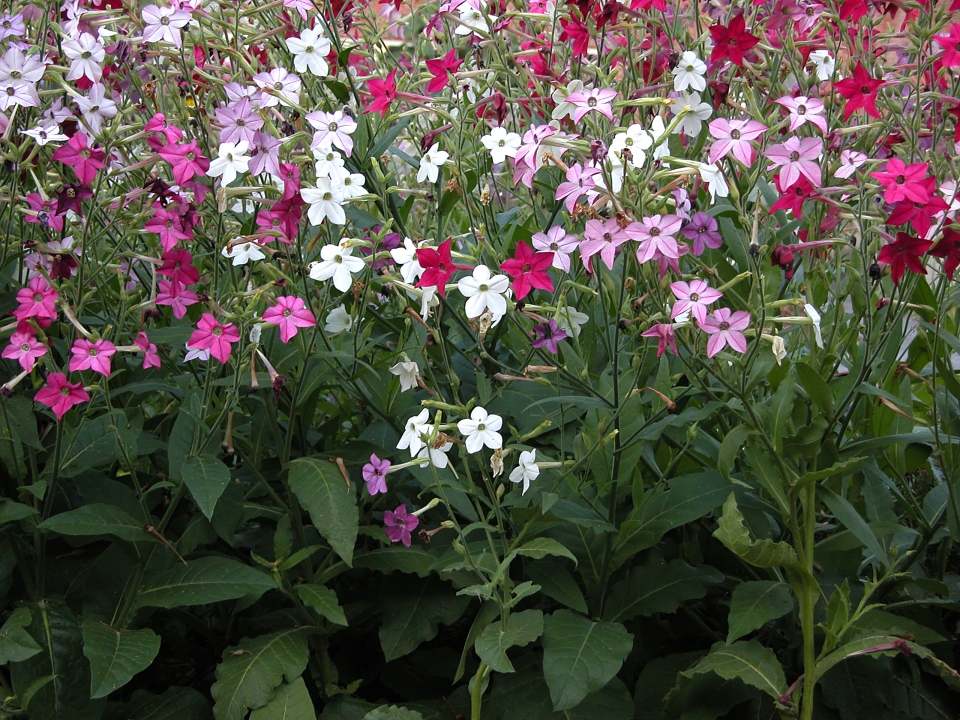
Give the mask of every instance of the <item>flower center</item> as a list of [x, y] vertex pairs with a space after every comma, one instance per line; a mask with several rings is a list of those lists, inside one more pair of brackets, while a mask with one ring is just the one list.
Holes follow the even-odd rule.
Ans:
[[336, 122], [332, 122], [328, 124], [328, 130], [331, 132], [336, 132], [338, 129], [338, 125]]
[[160, 22], [163, 25], [169, 25], [169, 18], [165, 16], [161, 17]]
[[277, 91], [281, 91], [284, 87], [282, 82], [278, 82], [274, 84], [274, 89]]
[[477, 427], [478, 432], [482, 432], [485, 431], [485, 425], [484, 423], [480, 423]]
[[901, 174], [896, 177], [896, 184], [898, 185], [902, 185], [904, 184], [906, 179], [904, 175]]
[[721, 322], [719, 325], [720, 330], [724, 331], [728, 330], [730, 326], [729, 323], [725, 322]]
[[21, 345], [21, 351], [25, 353], [30, 351], [30, 345], [26, 343], [25, 343]]
[[70, 389], [65, 386], [60, 388], [60, 394], [64, 397], [68, 397], [70, 394]]
[[695, 303], [699, 301], [699, 297], [698, 293], [691, 293], [689, 297], [690, 300]]
[[169, 219], [168, 218], [165, 222], [165, 227], [168, 228], [168, 229], [173, 227], [173, 221]]
[[88, 353], [90, 357], [95, 357], [98, 355], [98, 351], [95, 347], [91, 347], [90, 349], [89, 347]]
[[501, 139], [498, 143], [498, 146], [502, 148], [503, 147], [505, 147], [505, 140]]
[[695, 66], [689, 63], [686, 67], [686, 71], [689, 72], [695, 72]]
[[282, 314], [284, 318], [289, 318], [292, 314], [292, 313], [289, 308], [285, 309], [284, 309]]
[[13, 70], [9, 73], [11, 78], [15, 79], [19, 79], [22, 77], [22, 73], [18, 70]]
[[341, 255], [338, 255], [334, 257], [333, 261], [338, 264], [342, 264], [343, 260]]
[[86, 159], [90, 158], [91, 154], [89, 149], [83, 148], [80, 152], [81, 158], [82, 156], [85, 160]]
[[870, 91], [869, 87], [865, 86], [861, 86], [861, 94], [867, 95], [871, 92]]
[[85, 51], [80, 55], [81, 59], [89, 59], [91, 56], [91, 52], [87, 51]]
[[559, 248], [558, 243], [554, 242], [550, 244], [550, 249], [555, 252], [559, 250]]
[[804, 115], [807, 111], [807, 109], [805, 105], [799, 105], [797, 108], [797, 114], [800, 115]]
[[314, 46], [310, 45], [312, 46], [307, 46], [305, 50], [305, 53], [309, 54], [314, 52]]
[[212, 330], [212, 334], [216, 337], [220, 337], [223, 333], [223, 329], [220, 327], [216, 327]]
[[799, 152], [795, 151], [790, 154], [790, 160], [791, 162], [795, 162], [799, 160], [800, 156]]
[[603, 237], [604, 241], [608, 243], [612, 242], [612, 237], [611, 233], [604, 233]]
[[235, 124], [239, 127], [243, 127], [245, 126], [245, 122], [246, 121], [241, 118], [237, 119]]
[[590, 97], [587, 103], [589, 107], [594, 108], [597, 106], [597, 99], [593, 97]]
[[731, 131], [731, 138], [735, 140], [739, 140], [741, 138], [741, 134], [739, 130], [735, 129]]
[[532, 268], [530, 264], [529, 263], [527, 264], [523, 264], [521, 272], [524, 273], [528, 273], [530, 272]]
[[486, 284], [480, 284], [479, 286], [479, 290], [484, 293], [489, 291], [489, 286]]
[[324, 201], [330, 201], [332, 198], [332, 193], [328, 191], [324, 193], [323, 198]]
[[189, 162], [193, 162], [196, 158], [196, 154], [192, 151], [186, 153], [185, 157]]

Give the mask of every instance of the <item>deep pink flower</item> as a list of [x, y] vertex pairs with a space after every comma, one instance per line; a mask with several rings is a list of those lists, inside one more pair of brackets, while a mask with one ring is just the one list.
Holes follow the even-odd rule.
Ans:
[[169, 280], [160, 280], [158, 284], [158, 293], [156, 299], [156, 304], [170, 306], [176, 319], [182, 319], [186, 313], [188, 307], [199, 302], [199, 298], [195, 292], [186, 288], [181, 284], [175, 281]]
[[592, 257], [598, 253], [608, 269], [612, 269], [617, 247], [627, 241], [629, 237], [620, 227], [616, 219], [612, 218], [603, 221], [599, 220], [590, 220], [586, 222], [583, 241], [580, 245], [580, 256], [583, 263], [588, 272], [592, 273]]
[[365, 482], [368, 493], [372, 496], [387, 492], [386, 476], [392, 463], [388, 460], [379, 458], [376, 454], [372, 454], [368, 463], [363, 466], [362, 471], [362, 476]]
[[115, 344], [107, 340], [101, 339], [92, 342], [84, 338], [78, 338], [71, 349], [72, 357], [68, 366], [71, 372], [87, 370], [92, 370], [109, 378], [111, 372], [111, 358], [116, 352]]
[[90, 397], [81, 383], [70, 383], [64, 373], [51, 373], [47, 378], [47, 385], [36, 392], [35, 401], [51, 408], [58, 419], [62, 418], [72, 407], [80, 403], [89, 401]]
[[316, 327], [316, 319], [312, 312], [306, 308], [304, 300], [298, 297], [290, 296], [279, 296], [276, 305], [267, 309], [263, 314], [263, 322], [279, 325], [281, 341], [285, 344], [298, 333], [298, 328]]
[[373, 102], [366, 108], [362, 113], [379, 112], [385, 118], [389, 111], [391, 104], [396, 97], [397, 91], [395, 80], [396, 70], [392, 70], [385, 79], [373, 79], [367, 80], [367, 90], [373, 97]]
[[55, 319], [57, 315], [56, 304], [59, 294], [55, 289], [51, 287], [43, 277], [35, 277], [28, 282], [28, 287], [19, 290], [16, 298], [19, 306], [14, 312], [16, 319], [20, 321], [33, 317]]
[[191, 140], [190, 144], [169, 144], [159, 150], [158, 155], [171, 164], [174, 179], [177, 184], [182, 186], [196, 175], [205, 176], [210, 166], [209, 160], [205, 158], [201, 152], [196, 140]]
[[671, 319], [675, 319], [683, 313], [690, 312], [701, 327], [707, 318], [707, 307], [723, 296], [722, 292], [710, 287], [704, 280], [696, 279], [689, 282], [678, 281], [671, 284], [671, 290], [677, 299], [673, 306], [671, 313]]
[[198, 324], [197, 329], [192, 334], [187, 344], [187, 348], [203, 350], [209, 350], [211, 355], [216, 358], [222, 363], [226, 363], [232, 351], [232, 344], [238, 342], [240, 338], [239, 330], [232, 323], [222, 324], [210, 313], [204, 312]]
[[943, 49], [943, 53], [941, 59], [943, 66], [949, 68], [956, 67], [960, 67], [960, 23], [953, 23], [950, 28], [949, 34], [944, 36], [939, 35], [932, 37]]
[[757, 139], [768, 127], [754, 120], [727, 120], [723, 118], [717, 118], [709, 124], [710, 135], [717, 139], [710, 147], [710, 163], [714, 164], [720, 159], [732, 152], [735, 158], [745, 165], [751, 166], [755, 159], [756, 153], [750, 141]]
[[50, 199], [46, 200], [37, 193], [30, 193], [25, 196], [30, 209], [34, 212], [28, 212], [23, 215], [24, 221], [30, 223], [36, 223], [49, 227], [58, 233], [62, 232], [64, 222], [63, 217], [56, 214], [55, 209], [55, 202]]
[[163, 262], [157, 270], [157, 274], [171, 278], [174, 282], [184, 286], [199, 282], [199, 273], [192, 263], [193, 255], [185, 249], [173, 249], [162, 253], [161, 258]]
[[189, 240], [193, 238], [193, 232], [192, 228], [185, 229], [182, 224], [181, 216], [173, 208], [169, 209], [163, 208], [159, 203], [154, 205], [154, 215], [143, 227], [150, 232], [158, 235], [164, 251], [168, 251], [174, 248], [180, 240]]
[[750, 324], [750, 314], [745, 311], [732, 312], [729, 308], [718, 308], [712, 315], [707, 317], [700, 325], [702, 331], [710, 335], [707, 345], [707, 357], [711, 358], [722, 350], [728, 345], [737, 352], [745, 353], [747, 349], [747, 342], [743, 332]]
[[869, 174], [876, 179], [885, 187], [884, 200], [889, 203], [895, 203], [905, 200], [920, 203], [927, 203], [931, 199], [924, 183], [929, 168], [926, 163], [916, 163], [908, 165], [898, 158], [894, 158], [888, 160], [884, 171], [876, 171]]
[[862, 107], [868, 115], [879, 119], [881, 116], [876, 107], [877, 91], [886, 84], [883, 80], [873, 80], [858, 60], [854, 72], [853, 77], [838, 81], [833, 84], [834, 89], [843, 97], [848, 100], [844, 108], [844, 118], [845, 122], [858, 109]]
[[746, 31], [743, 13], [739, 13], [730, 21], [728, 26], [716, 25], [709, 28], [714, 44], [710, 59], [711, 63], [727, 58], [735, 65], [742, 66], [745, 54], [760, 42], [759, 38]]
[[17, 331], [10, 337], [10, 344], [2, 351], [2, 357], [6, 359], [17, 360], [24, 371], [28, 372], [32, 371], [37, 359], [41, 357], [47, 353], [47, 347], [29, 333]]
[[155, 344], [150, 343], [147, 334], [143, 332], [139, 332], [133, 343], [142, 350], [144, 354], [143, 365], [143, 369], [157, 368], [161, 367], [161, 361]]
[[674, 355], [678, 355], [673, 324], [667, 323], [661, 323], [653, 326], [640, 335], [644, 337], [657, 338], [659, 341], [657, 352], [657, 357], [660, 358], [668, 347]]
[[76, 132], [69, 141], [54, 152], [52, 159], [60, 162], [73, 168], [80, 182], [85, 186], [89, 186], [96, 176], [98, 170], [104, 168], [104, 160], [106, 156], [102, 149], [89, 147], [86, 136], [81, 132]]
[[169, 124], [164, 114], [158, 112], [147, 122], [144, 128], [145, 132], [158, 133], [162, 134], [165, 139], [165, 144], [170, 144], [175, 143], [183, 138], [183, 132], [175, 125]]
[[411, 543], [411, 532], [419, 526], [419, 519], [417, 516], [407, 512], [405, 505], [401, 505], [394, 511], [385, 511], [384, 518], [385, 531], [391, 542], [402, 542], [406, 547], [410, 547]]
[[610, 89], [595, 88], [590, 90], [584, 90], [571, 93], [565, 100], [576, 107], [573, 119], [575, 123], [579, 123], [586, 114], [591, 111], [598, 112], [613, 121], [612, 101], [617, 97], [617, 91]]
[[773, 162], [767, 169], [769, 171], [779, 167], [782, 187], [786, 189], [793, 185], [802, 174], [816, 187], [821, 187], [821, 171], [818, 159], [823, 149], [823, 141], [818, 138], [808, 137], [802, 138], [795, 136], [790, 138], [783, 143], [771, 146], [763, 155]]
[[451, 48], [442, 59], [427, 60], [426, 65], [428, 70], [433, 77], [429, 82], [426, 88], [427, 93], [435, 93], [440, 91], [448, 85], [451, 74], [457, 72], [463, 61], [457, 58], [456, 48]]
[[514, 257], [503, 262], [500, 267], [508, 275], [513, 279], [513, 287], [517, 301], [522, 300], [535, 288], [551, 292], [554, 288], [553, 283], [547, 272], [553, 261], [553, 254], [545, 252], [536, 252], [522, 240], [518, 242]]

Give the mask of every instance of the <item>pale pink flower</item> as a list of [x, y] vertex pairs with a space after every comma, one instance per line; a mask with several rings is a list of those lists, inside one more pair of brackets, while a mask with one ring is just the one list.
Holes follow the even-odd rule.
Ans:
[[795, 184], [801, 175], [807, 178], [814, 187], [821, 187], [821, 170], [818, 161], [823, 149], [823, 141], [818, 138], [808, 137], [802, 138], [794, 136], [784, 142], [770, 147], [763, 155], [773, 162], [767, 169], [769, 171], [780, 167], [780, 187], [785, 190]]
[[537, 233], [532, 236], [531, 241], [534, 248], [539, 251], [553, 253], [552, 267], [556, 268], [565, 272], [570, 272], [570, 260], [569, 256], [578, 246], [580, 241], [576, 235], [569, 234], [563, 226], [553, 226], [544, 233]]
[[189, 24], [191, 18], [190, 14], [181, 10], [168, 7], [159, 7], [155, 5], [147, 5], [141, 12], [145, 25], [142, 37], [144, 42], [156, 42], [165, 41], [180, 49], [182, 41], [180, 30]]
[[579, 123], [584, 116], [591, 111], [598, 112], [613, 121], [612, 101], [616, 98], [617, 94], [615, 90], [595, 88], [589, 91], [585, 90], [572, 93], [567, 97], [566, 101], [575, 106], [574, 117], [574, 122]]
[[580, 197], [585, 197], [587, 202], [591, 203], [599, 195], [595, 190], [596, 184], [592, 178], [601, 174], [600, 168], [586, 166], [578, 163], [570, 167], [566, 173], [566, 181], [559, 184], [556, 191], [555, 200], [563, 199], [567, 211], [572, 213], [577, 202]]
[[676, 215], [669, 214], [664, 216], [658, 215], [642, 218], [641, 222], [633, 222], [624, 230], [625, 234], [632, 239], [638, 241], [637, 258], [641, 264], [660, 257], [675, 259], [680, 258], [680, 250], [676, 240], [676, 234], [681, 230], [682, 220]]
[[144, 354], [143, 365], [143, 369], [156, 368], [161, 367], [161, 361], [155, 344], [150, 343], [147, 334], [143, 332], [139, 332], [133, 343], [142, 350]]
[[608, 219], [603, 221], [597, 220], [590, 220], [585, 224], [584, 239], [579, 248], [581, 259], [588, 272], [593, 273], [591, 262], [593, 255], [599, 254], [608, 269], [612, 269], [617, 247], [627, 241], [629, 237], [619, 226], [616, 219]]
[[756, 139], [768, 128], [764, 125], [754, 120], [727, 120], [723, 118], [718, 118], [710, 122], [709, 126], [710, 134], [717, 140], [710, 146], [710, 163], [714, 164], [720, 159], [732, 152], [735, 158], [745, 165], [751, 166], [755, 160], [756, 154], [751, 142]]
[[747, 342], [743, 332], [750, 324], [750, 314], [745, 311], [732, 312], [727, 308], [718, 308], [712, 315], [707, 317], [700, 325], [701, 330], [710, 335], [707, 345], [707, 358], [713, 357], [728, 345], [737, 352], [745, 353], [747, 349]]
[[774, 101], [788, 110], [790, 117], [790, 131], [794, 131], [808, 122], [818, 127], [822, 132], [827, 133], [827, 123], [824, 114], [824, 104], [818, 99], [801, 96], [797, 97], [784, 96]]
[[857, 169], [863, 165], [869, 158], [866, 154], [853, 150], [843, 150], [840, 155], [840, 166], [834, 174], [835, 178], [845, 179], [850, 177], [856, 173]]
[[707, 319], [707, 307], [722, 297], [723, 293], [711, 287], [703, 280], [696, 279], [690, 282], [679, 281], [671, 284], [671, 290], [677, 299], [673, 306], [671, 313], [671, 319], [675, 319], [682, 314], [690, 312], [701, 327]]

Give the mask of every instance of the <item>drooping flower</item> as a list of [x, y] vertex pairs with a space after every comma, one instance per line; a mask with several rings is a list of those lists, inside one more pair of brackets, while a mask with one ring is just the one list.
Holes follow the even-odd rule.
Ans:
[[351, 330], [353, 323], [353, 318], [344, 305], [342, 304], [329, 312], [325, 320], [324, 330], [329, 333], [334, 334]]
[[143, 332], [139, 332], [133, 343], [142, 350], [144, 354], [142, 369], [158, 368], [161, 367], [161, 361], [158, 352], [157, 346], [149, 341], [147, 334]]
[[266, 256], [262, 249], [257, 243], [251, 242], [230, 243], [221, 250], [221, 255], [226, 258], [231, 259], [234, 266], [242, 266], [252, 261], [256, 261], [263, 260]]
[[426, 88], [427, 93], [434, 93], [439, 92], [448, 85], [452, 74], [457, 72], [463, 63], [457, 56], [457, 52], [456, 48], [451, 48], [443, 58], [438, 59], [426, 60], [427, 71], [433, 76]]
[[951, 226], [943, 228], [942, 236], [935, 246], [928, 251], [931, 256], [939, 257], [943, 259], [943, 269], [949, 279], [953, 280], [954, 274], [958, 266], [960, 266], [960, 232]]
[[552, 318], [545, 323], [538, 324], [533, 327], [535, 337], [532, 343], [532, 347], [536, 349], [545, 349], [553, 355], [557, 355], [559, 350], [558, 343], [568, 337], [567, 333], [560, 326], [555, 319]]
[[404, 431], [396, 447], [399, 450], [409, 449], [411, 456], [415, 456], [424, 445], [422, 435], [430, 432], [430, 426], [427, 424], [429, 419], [429, 410], [424, 408], [419, 414], [408, 419], [404, 425]]
[[494, 414], [489, 414], [484, 407], [475, 407], [471, 412], [470, 418], [461, 420], [457, 424], [458, 431], [465, 436], [465, 445], [468, 453], [473, 454], [478, 452], [485, 446], [493, 451], [502, 448], [502, 438], [499, 432], [502, 426], [502, 418]]
[[392, 70], [385, 79], [379, 79], [373, 78], [366, 81], [367, 89], [373, 97], [373, 101], [368, 107], [363, 110], [363, 113], [380, 112], [383, 118], [387, 117], [391, 104], [396, 97], [397, 89], [395, 81], [396, 70]]
[[489, 268], [484, 265], [479, 265], [474, 268], [471, 276], [461, 278], [457, 284], [458, 289], [467, 299], [465, 310], [468, 318], [478, 318], [487, 308], [495, 316], [503, 316], [507, 310], [507, 303], [504, 294], [509, 288], [510, 284], [507, 275], [492, 275]]
[[943, 48], [943, 53], [941, 57], [942, 66], [949, 68], [960, 67], [960, 23], [953, 23], [950, 28], [948, 35], [936, 35], [932, 38]]
[[933, 245], [932, 241], [917, 237], [910, 236], [908, 233], [898, 232], [895, 241], [884, 246], [880, 251], [877, 258], [878, 262], [890, 264], [891, 278], [896, 286], [898, 285], [906, 269], [919, 274], [925, 274], [926, 270], [921, 259]]
[[414, 389], [418, 387], [418, 382], [419, 368], [416, 362], [408, 360], [398, 362], [389, 369], [391, 373], [399, 378], [401, 388], [401, 392]]
[[404, 546], [411, 547], [411, 534], [419, 525], [419, 518], [414, 514], [407, 512], [405, 504], [397, 507], [395, 511], [385, 511], [384, 516], [384, 522], [386, 535], [392, 543], [402, 542]]
[[364, 465], [362, 469], [362, 474], [368, 493], [372, 496], [387, 492], [386, 477], [391, 466], [391, 462], [385, 459], [381, 459], [375, 454], [371, 454], [369, 462]]
[[743, 331], [750, 325], [750, 314], [745, 311], [732, 312], [729, 308], [718, 308], [700, 324], [701, 330], [710, 335], [707, 345], [707, 357], [711, 358], [729, 345], [733, 349], [741, 353], [745, 353], [747, 349], [747, 342]]
[[232, 344], [240, 340], [240, 332], [233, 323], [222, 324], [210, 313], [205, 312], [198, 323], [197, 328], [192, 334], [187, 344], [188, 348], [209, 350], [211, 355], [224, 364], [228, 361], [232, 348]]
[[540, 474], [540, 469], [536, 462], [536, 449], [528, 451], [524, 451], [520, 453], [517, 467], [511, 473], [509, 477], [510, 481], [514, 483], [523, 483], [522, 496], [528, 491], [531, 481], [535, 480]]
[[552, 281], [546, 270], [553, 264], [554, 257], [551, 253], [543, 252], [534, 252], [529, 245], [522, 240], [518, 242], [514, 257], [503, 262], [500, 267], [508, 275], [513, 279], [513, 287], [517, 301], [522, 300], [535, 288], [551, 292], [554, 288]]
[[89, 402], [90, 396], [84, 389], [82, 383], [70, 383], [64, 373], [52, 373], [47, 377], [46, 386], [36, 392], [35, 401], [51, 408], [58, 419], [62, 419], [65, 414], [74, 406], [83, 402]]
[[854, 175], [858, 168], [864, 164], [868, 159], [867, 154], [852, 150], [843, 150], [840, 155], [840, 166], [834, 174], [835, 178], [845, 179]]
[[116, 352], [116, 346], [108, 340], [100, 339], [93, 342], [84, 338], [78, 338], [74, 343], [71, 349], [72, 357], [69, 364], [69, 370], [73, 372], [87, 370], [97, 372], [108, 378], [111, 373], [111, 358]]
[[641, 337], [658, 338], [657, 358], [661, 357], [668, 347], [674, 355], [678, 354], [675, 337], [674, 326], [670, 323], [660, 323], [653, 326], [641, 333]]
[[317, 323], [315, 316], [306, 306], [302, 298], [291, 296], [279, 296], [277, 300], [277, 304], [264, 311], [262, 318], [264, 322], [279, 326], [281, 341], [286, 344], [297, 334], [300, 328], [314, 327]]
[[417, 178], [418, 182], [428, 181], [431, 183], [436, 183], [439, 177], [439, 170], [448, 160], [450, 156], [447, 152], [439, 149], [439, 144], [435, 142], [425, 154], [421, 158]]
[[729, 188], [724, 175], [718, 165], [711, 163], [700, 163], [698, 166], [698, 171], [702, 181], [706, 184], [711, 198], [711, 204], [715, 203], [717, 197], [725, 198], [729, 196]]

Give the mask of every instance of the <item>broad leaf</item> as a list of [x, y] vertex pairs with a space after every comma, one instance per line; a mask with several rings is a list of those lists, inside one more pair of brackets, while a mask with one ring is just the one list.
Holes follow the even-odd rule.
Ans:
[[158, 542], [155, 538], [144, 530], [145, 523], [138, 521], [116, 506], [99, 503], [95, 503], [55, 515], [39, 525], [37, 529], [50, 531], [72, 536], [87, 536], [112, 535], [131, 542]]
[[770, 400], [770, 404], [766, 408], [766, 416], [764, 427], [766, 436], [777, 451], [782, 449], [783, 438], [788, 434], [787, 430], [790, 420], [796, 395], [796, 386], [790, 374], [781, 380], [776, 392]]
[[211, 705], [208, 700], [195, 689], [183, 687], [170, 687], [160, 695], [154, 695], [142, 690], [135, 691], [132, 695], [130, 701], [112, 711], [108, 710], [108, 714], [105, 720], [213, 720]]
[[527, 564], [525, 568], [526, 573], [530, 580], [541, 586], [541, 592], [545, 595], [576, 611], [586, 614], [588, 610], [582, 591], [573, 576], [561, 563], [552, 561], [542, 561]]
[[289, 485], [309, 514], [313, 524], [347, 565], [352, 565], [353, 555], [358, 529], [359, 515], [354, 490], [348, 487], [337, 466], [324, 459], [314, 458], [299, 458], [289, 463]]
[[794, 603], [787, 584], [773, 581], [751, 581], [740, 583], [733, 591], [728, 619], [729, 628], [726, 642], [731, 643], [743, 636], [761, 627], [769, 621], [784, 616], [792, 610]]
[[292, 683], [300, 677], [308, 662], [308, 649], [303, 629], [292, 628], [254, 638], [245, 638], [236, 646], [224, 650], [222, 662], [216, 668], [216, 681], [210, 689], [215, 702], [214, 713], [216, 720], [243, 720], [249, 710], [264, 707], [274, 698], [276, 689], [286, 677], [287, 683]]
[[559, 610], [544, 619], [543, 646], [544, 650], [543, 667], [544, 677], [549, 688], [554, 709], [560, 711], [575, 707], [588, 695], [601, 689], [615, 676], [632, 647], [634, 638], [618, 623], [593, 621], [569, 610]]
[[35, 655], [41, 651], [41, 647], [37, 642], [24, 628], [30, 625], [33, 619], [30, 609], [26, 607], [20, 607], [13, 612], [0, 630], [0, 665], [4, 665], [10, 662], [23, 661]]
[[0, 525], [10, 522], [17, 521], [36, 514], [38, 511], [27, 505], [16, 502], [8, 498], [2, 498], [0, 501]]
[[348, 624], [343, 611], [339, 604], [335, 591], [322, 585], [316, 584], [302, 584], [295, 587], [302, 602], [314, 610], [323, 617], [336, 624], [344, 626]]
[[526, 543], [520, 548], [516, 552], [521, 555], [535, 559], [541, 559], [547, 556], [558, 556], [567, 558], [573, 560], [574, 564], [577, 564], [577, 559], [570, 550], [554, 539], [545, 537], [538, 537]]
[[201, 511], [208, 520], [212, 519], [218, 500], [226, 488], [230, 480], [230, 472], [226, 465], [216, 457], [211, 455], [188, 456], [182, 464], [181, 471], [183, 480]]
[[475, 646], [478, 656], [494, 670], [503, 673], [516, 672], [505, 651], [512, 647], [522, 647], [536, 640], [543, 632], [543, 613], [539, 610], [526, 610], [508, 615], [506, 630], [499, 621], [488, 625], [477, 640]]
[[854, 534], [873, 556], [883, 563], [885, 567], [890, 568], [891, 563], [882, 545], [870, 527], [849, 501], [833, 492], [828, 487], [822, 486], [817, 491], [838, 521]]
[[91, 674], [90, 692], [92, 698], [104, 697], [127, 683], [137, 674], [150, 666], [160, 649], [160, 638], [151, 629], [131, 630], [116, 630], [95, 620], [85, 620], [82, 625], [83, 645], [83, 652], [89, 661]]
[[797, 565], [798, 561], [795, 551], [787, 543], [768, 540], [753, 540], [743, 522], [743, 517], [737, 505], [734, 493], [730, 494], [723, 507], [723, 513], [713, 534], [722, 543], [746, 562], [755, 566], [767, 568], [780, 566], [787, 567]]
[[403, 656], [413, 651], [423, 642], [433, 639], [437, 635], [439, 624], [448, 625], [459, 619], [469, 603], [469, 598], [455, 595], [444, 583], [432, 577], [425, 581], [403, 583], [398, 592], [393, 592], [384, 602], [383, 622], [379, 631], [380, 642], [387, 662]]
[[250, 715], [249, 720], [316, 720], [316, 714], [313, 704], [302, 677], [298, 677], [294, 682], [282, 685], [276, 692], [272, 700], [266, 705], [253, 711]]
[[692, 680], [696, 675], [712, 672], [724, 679], [737, 678], [774, 698], [782, 697], [787, 688], [783, 669], [772, 650], [761, 645], [755, 641], [741, 641], [728, 645], [717, 643], [706, 656], [692, 668], [680, 674]]
[[616, 583], [604, 608], [603, 619], [612, 622], [624, 622], [638, 615], [649, 616], [655, 613], [674, 613], [685, 601], [704, 597], [710, 585], [722, 583], [725, 578], [724, 574], [715, 568], [705, 565], [693, 567], [678, 558], [668, 563], [634, 567], [629, 577]]
[[167, 571], [159, 574], [141, 588], [137, 603], [139, 607], [148, 606], [171, 608], [184, 606], [209, 604], [215, 602], [240, 598], [246, 595], [260, 595], [276, 586], [274, 580], [268, 575], [233, 559], [213, 556], [191, 561], [187, 565], [179, 564]]
[[795, 363], [795, 367], [798, 379], [809, 397], [827, 418], [832, 418], [834, 401], [833, 395], [825, 379], [810, 365], [806, 363]]

